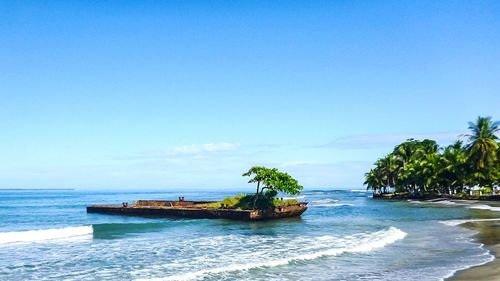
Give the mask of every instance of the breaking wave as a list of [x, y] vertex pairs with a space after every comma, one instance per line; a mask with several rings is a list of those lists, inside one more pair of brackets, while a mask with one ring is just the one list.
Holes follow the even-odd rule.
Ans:
[[339, 200], [333, 199], [321, 199], [317, 200], [311, 201], [310, 205], [314, 206], [323, 207], [333, 207], [350, 206], [354, 206], [353, 204], [345, 203], [339, 203]]
[[5, 232], [0, 232], [0, 245], [4, 244], [19, 243], [24, 243], [37, 242], [58, 239], [69, 239], [93, 234], [92, 226], [80, 226], [78, 227], [71, 227], [50, 229], [34, 230], [21, 231]]
[[[243, 260], [252, 260], [250, 256], [245, 259], [245, 255], [258, 256], [261, 262], [251, 263], [239, 262], [230, 257], [230, 265], [213, 268], [208, 268], [200, 270], [193, 270], [185, 273], [165, 277], [161, 277], [141, 279], [140, 278], [135, 281], [158, 281], [181, 280], [193, 280], [209, 276], [226, 273], [251, 270], [257, 268], [265, 268], [283, 266], [298, 261], [303, 261], [314, 260], [322, 257], [337, 256], [346, 253], [365, 253], [382, 248], [404, 238], [408, 234], [397, 228], [391, 226], [390, 228], [370, 233], [366, 233], [356, 234], [339, 238], [330, 235], [311, 238], [298, 238], [297, 247], [300, 247], [303, 254], [295, 255], [286, 258], [276, 259], [276, 256], [287, 256], [296, 251], [285, 249], [285, 255], [273, 254], [273, 249], [261, 249], [258, 253], [254, 252], [248, 253], [238, 253]], [[239, 240], [232, 242], [239, 243], [244, 243], [245, 238], [230, 236], [226, 237], [222, 237], [221, 241]], [[169, 264], [161, 266], [163, 267], [149, 270], [154, 273], [163, 268], [170, 268], [175, 265]], [[280, 238], [269, 238], [275, 242], [279, 242]], [[138, 272], [138, 276], [144, 276], [144, 272]], [[201, 264], [194, 264], [198, 268]], [[258, 243], [266, 243], [261, 241]], [[202, 266], [207, 266], [203, 263]]]

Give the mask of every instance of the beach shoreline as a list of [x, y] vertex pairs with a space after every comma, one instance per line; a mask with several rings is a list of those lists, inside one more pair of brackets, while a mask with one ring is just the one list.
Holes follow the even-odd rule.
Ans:
[[[474, 280], [481, 281], [500, 281], [500, 243], [492, 244], [487, 244], [488, 242], [481, 238], [481, 232], [474, 236], [477, 240], [477, 241], [483, 244], [485, 248], [489, 250], [489, 252], [495, 257], [492, 261], [479, 265], [456, 271], [454, 275], [444, 280], [451, 281], [470, 281]], [[495, 226], [493, 222], [485, 222], [465, 223], [467, 228], [476, 230], [481, 231], [480, 229], [489, 229], [500, 234], [500, 229], [495, 229], [500, 225], [500, 221], [498, 221]]]
[[[493, 219], [487, 220], [473, 220], [465, 222], [459, 225], [460, 226], [477, 232], [473, 238], [478, 242], [482, 244], [485, 249], [487, 249], [494, 258], [490, 261], [483, 264], [470, 267], [456, 271], [453, 275], [444, 280], [449, 281], [500, 281], [500, 216], [497, 220]], [[498, 202], [481, 202], [493, 207], [498, 207]]]

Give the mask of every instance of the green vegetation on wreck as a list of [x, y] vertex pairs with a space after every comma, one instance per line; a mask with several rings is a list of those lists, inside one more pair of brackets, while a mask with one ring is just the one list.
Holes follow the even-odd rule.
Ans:
[[465, 196], [474, 192], [495, 194], [500, 182], [500, 146], [497, 134], [500, 130], [498, 121], [494, 123], [490, 117], [478, 117], [475, 123], [469, 122], [470, 133], [464, 136], [468, 138], [465, 146], [461, 140], [442, 148], [433, 140], [425, 139], [421, 141], [410, 139], [396, 146], [392, 152], [375, 162], [375, 167], [365, 174], [365, 184], [367, 188], [373, 190], [374, 194], [387, 193], [391, 191], [398, 193], [405, 193], [415, 197], [420, 196], [454, 194], [458, 196]]
[[303, 188], [304, 187], [298, 184], [298, 181], [286, 173], [282, 172], [275, 168], [268, 168], [260, 166], [254, 166], [242, 175], [250, 177], [249, 183], [257, 183], [256, 194], [240, 194], [234, 197], [226, 197], [223, 201], [206, 204], [205, 207], [210, 208], [219, 208], [224, 207], [242, 209], [267, 209], [273, 207], [283, 207], [298, 204], [299, 202], [295, 199], [289, 199], [277, 198], [278, 192], [293, 195], [298, 195]]
[[299, 204], [299, 201], [295, 199], [279, 199], [281, 198], [263, 199], [266, 197], [263, 197], [259, 200], [254, 208], [254, 195], [243, 194], [239, 194], [234, 197], [227, 197], [223, 200], [219, 202], [209, 203], [201, 205], [197, 205], [201, 207], [214, 208], [232, 208], [245, 210], [258, 209], [267, 209], [271, 207], [284, 207]]

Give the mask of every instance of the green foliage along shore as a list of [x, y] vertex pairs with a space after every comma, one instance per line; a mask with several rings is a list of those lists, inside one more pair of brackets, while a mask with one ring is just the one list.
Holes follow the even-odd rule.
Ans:
[[365, 185], [375, 193], [386, 193], [390, 191], [401, 193], [408, 193], [414, 196], [433, 194], [451, 194], [464, 193], [479, 189], [484, 192], [494, 194], [500, 183], [500, 145], [497, 134], [500, 130], [498, 121], [494, 122], [490, 117], [478, 117], [475, 122], [469, 122], [469, 134], [465, 135], [468, 139], [466, 144], [459, 140], [449, 146], [441, 147], [433, 140], [426, 139], [422, 140], [409, 139], [395, 147], [393, 151], [386, 156], [379, 159], [374, 163], [375, 167], [365, 174]]

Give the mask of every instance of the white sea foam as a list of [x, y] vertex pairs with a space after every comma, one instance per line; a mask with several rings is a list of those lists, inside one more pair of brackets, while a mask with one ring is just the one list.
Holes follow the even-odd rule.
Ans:
[[[482, 265], [490, 262], [494, 260], [495, 260], [495, 256], [489, 251], [488, 250], [484, 250], [484, 244], [481, 243], [480, 242], [478, 248], [483, 250], [485, 251], [481, 254], [476, 256], [474, 260], [475, 261], [468, 264], [462, 264], [458, 267], [449, 271], [444, 277], [439, 280], [443, 281], [446, 280], [451, 277], [457, 272], [461, 270], [465, 270], [473, 267]], [[473, 243], [474, 239], [470, 239], [466, 242], [473, 244], [477, 244], [479, 243], [474, 242]], [[486, 257], [483, 260], [482, 257]]]
[[327, 198], [328, 199], [323, 199], [315, 200], [310, 202], [310, 205], [314, 206], [323, 207], [333, 207], [350, 206], [354, 206], [353, 204], [347, 203], [340, 203], [339, 200]]
[[500, 207], [495, 207], [483, 204], [476, 204], [468, 207], [468, 208], [473, 209], [489, 210], [492, 211], [500, 211]]
[[316, 204], [316, 203], [320, 204], [329, 203], [334, 203], [340, 201], [336, 199], [326, 198], [327, 199], [322, 199], [314, 200], [310, 203], [312, 204]]
[[324, 199], [322, 199], [311, 201], [310, 205], [318, 207], [333, 207], [350, 206], [354, 206], [353, 204], [347, 203], [340, 203], [339, 200], [328, 198]]
[[471, 209], [477, 209], [495, 211], [500, 211], [500, 207], [488, 206], [490, 205], [482, 204], [474, 204], [457, 202], [446, 200], [433, 201], [429, 200], [425, 201], [419, 201], [407, 200], [408, 202], [413, 203], [423, 203], [440, 204], [450, 206], [464, 206]]
[[355, 206], [354, 204], [346, 203], [335, 203], [333, 204], [322, 204], [324, 205], [318, 204], [320, 205], [316, 205], [314, 206], [329, 207], [334, 207], [351, 206]]
[[468, 219], [456, 220], [452, 220], [440, 221], [440, 223], [450, 226], [455, 226], [469, 222], [475, 222], [494, 221], [500, 221], [500, 218], [495, 218], [493, 219]]
[[368, 191], [366, 190], [358, 190], [354, 189], [350, 191], [353, 192], [365, 193]]
[[301, 195], [303, 196], [289, 197], [283, 197], [284, 200], [296, 199], [297, 200], [306, 198], [305, 197], [305, 195]]
[[453, 202], [454, 201], [442, 200], [443, 199], [435, 200], [426, 200], [422, 201], [420, 200], [416, 200], [408, 199], [406, 201], [412, 204], [437, 204], [456, 207], [467, 205], [468, 204]]
[[463, 204], [451, 201], [446, 200], [442, 200], [440, 201], [428, 201], [426, 202], [433, 203], [434, 203], [446, 205], [458, 206], [465, 205]]
[[[260, 262], [250, 263], [239, 263], [234, 261], [229, 265], [220, 267], [204, 269], [171, 276], [155, 278], [139, 279], [136, 280], [150, 281], [187, 280], [193, 280], [212, 275], [241, 271], [245, 271], [256, 268], [266, 268], [270, 267], [283, 266], [293, 262], [313, 260], [322, 257], [335, 256], [346, 253], [366, 253], [386, 246], [404, 238], [408, 234], [394, 227], [391, 227], [387, 229], [371, 233], [365, 233], [338, 238], [330, 235], [312, 238], [297, 239], [303, 243], [307, 243], [302, 248], [303, 254], [277, 259], [275, 257], [284, 255], [271, 255], [271, 259], [267, 260], [263, 260], [263, 254], [256, 252], [252, 253], [252, 257], [259, 257]], [[286, 251], [287, 255], [296, 251]], [[224, 238], [226, 241], [232, 238]], [[247, 257], [252, 260], [254, 258]]]
[[92, 226], [81, 226], [77, 227], [71, 227], [50, 229], [34, 230], [23, 231], [5, 232], [0, 232], [0, 245], [4, 244], [19, 243], [24, 243], [37, 242], [58, 239], [69, 239], [76, 238], [89, 235], [93, 233]]

